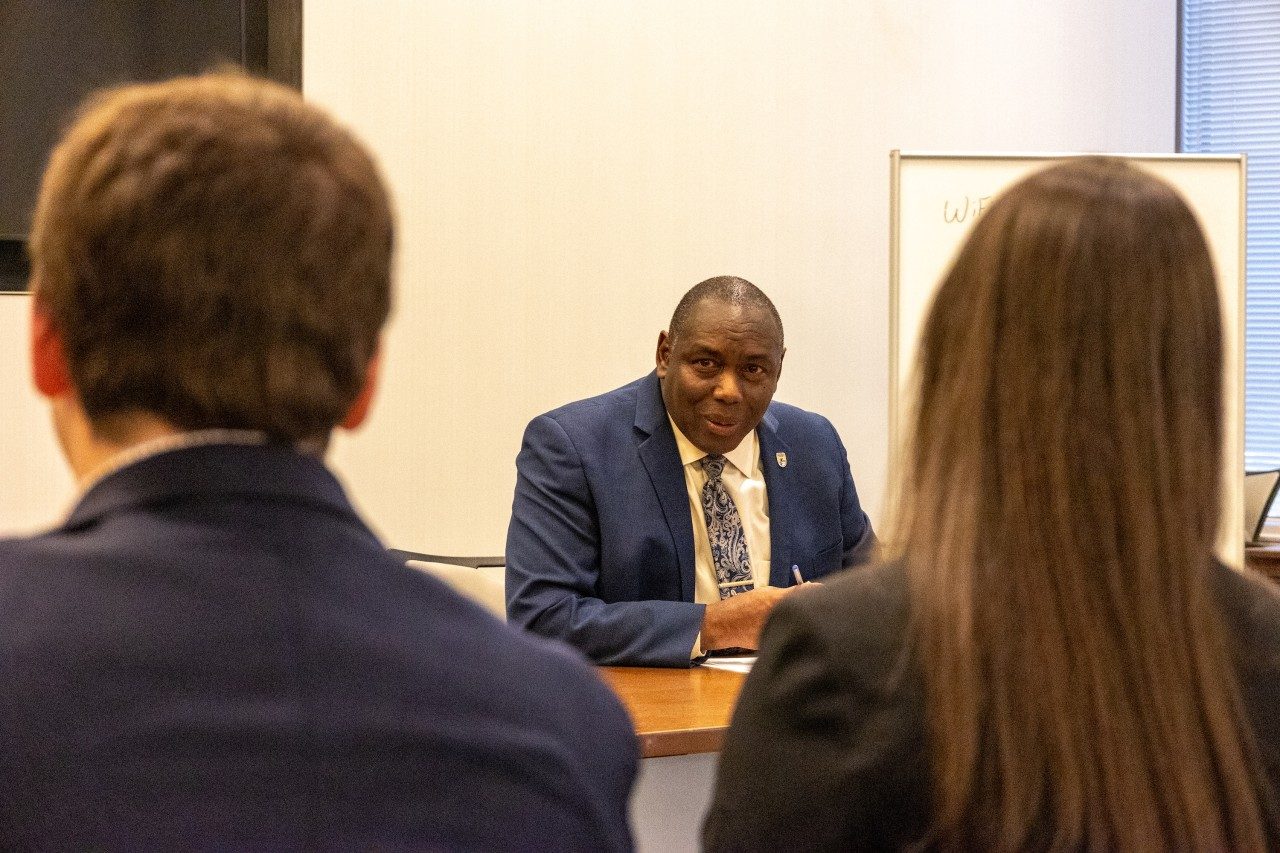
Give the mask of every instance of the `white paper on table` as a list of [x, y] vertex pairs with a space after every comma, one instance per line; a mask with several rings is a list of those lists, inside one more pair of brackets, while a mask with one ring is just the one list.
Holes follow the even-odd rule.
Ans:
[[700, 666], [745, 674], [749, 672], [756, 659], [756, 655], [740, 656], [709, 657], [702, 662]]

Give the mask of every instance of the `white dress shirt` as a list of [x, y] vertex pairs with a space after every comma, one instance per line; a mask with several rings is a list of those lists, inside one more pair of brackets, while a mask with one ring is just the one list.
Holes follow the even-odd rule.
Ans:
[[[720, 478], [737, 509], [743, 525], [755, 589], [769, 585], [771, 549], [767, 491], [759, 456], [758, 439], [754, 429], [736, 447], [724, 455], [727, 462]], [[709, 454], [694, 446], [671, 420], [684, 473], [693, 530], [695, 569], [695, 603], [712, 603], [720, 600], [719, 580], [715, 570], [706, 523], [701, 501], [701, 493], [707, 478], [699, 461]], [[701, 657], [700, 634], [692, 652], [692, 657]]]

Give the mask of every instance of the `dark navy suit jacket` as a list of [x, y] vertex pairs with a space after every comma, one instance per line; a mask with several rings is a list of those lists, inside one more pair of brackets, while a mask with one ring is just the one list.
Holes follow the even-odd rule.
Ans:
[[[534, 419], [527, 428], [517, 462], [518, 477], [506, 547], [508, 615], [511, 621], [543, 635], [568, 641], [602, 665], [688, 666], [706, 605], [696, 604], [693, 529], [683, 469], [656, 375], [652, 374], [599, 397], [575, 402]], [[793, 585], [793, 567], [808, 581], [866, 560], [876, 539], [860, 506], [843, 446], [832, 424], [818, 415], [775, 401], [757, 428], [770, 514], [771, 586]]]
[[637, 764], [633, 728], [618, 701], [574, 651], [513, 631], [429, 577], [393, 560], [351, 509], [339, 485], [319, 460], [280, 446], [221, 446], [170, 451], [126, 467], [94, 486], [60, 529], [31, 539], [0, 541], [0, 846], [9, 849], [630, 849], [625, 806]]

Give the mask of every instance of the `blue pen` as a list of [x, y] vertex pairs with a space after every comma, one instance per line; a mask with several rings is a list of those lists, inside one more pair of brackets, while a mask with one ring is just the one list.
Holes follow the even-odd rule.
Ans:
[[805, 583], [798, 566], [793, 564], [792, 569], [793, 576], [797, 585], [801, 585]]

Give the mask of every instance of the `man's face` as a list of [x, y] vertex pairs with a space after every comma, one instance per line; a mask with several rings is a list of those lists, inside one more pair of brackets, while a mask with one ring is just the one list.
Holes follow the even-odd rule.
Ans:
[[738, 306], [717, 300], [704, 300], [696, 305], [684, 332], [673, 340], [665, 331], [659, 335], [656, 369], [667, 411], [682, 433], [697, 447], [707, 453], [722, 454], [732, 450], [762, 419], [775, 391], [785, 351], [781, 345], [780, 332], [768, 311], [748, 306]]

